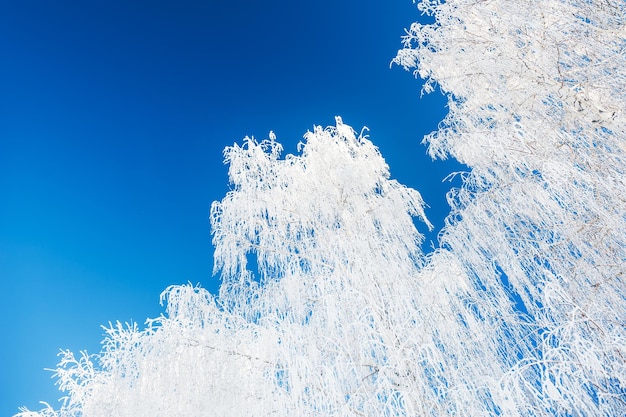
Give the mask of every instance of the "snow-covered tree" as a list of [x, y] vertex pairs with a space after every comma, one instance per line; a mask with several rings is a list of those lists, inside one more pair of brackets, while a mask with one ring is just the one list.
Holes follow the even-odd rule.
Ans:
[[[452, 252], [476, 286], [485, 290], [476, 304], [477, 313], [502, 335], [499, 350], [511, 368], [502, 378], [502, 388], [512, 401], [509, 405], [524, 415], [623, 415], [626, 408], [626, 283], [626, 200], [624, 196], [626, 173], [626, 4], [621, 1], [583, 1], [579, 0], [505, 1], [421, 1], [419, 9], [435, 17], [434, 25], [413, 25], [395, 62], [413, 69], [427, 81], [427, 92], [437, 85], [448, 94], [450, 111], [441, 128], [426, 138], [432, 157], [455, 157], [471, 168], [461, 189], [449, 198], [453, 209], [441, 239], [442, 246]], [[509, 298], [521, 314], [517, 321], [502, 320], [497, 311]], [[513, 411], [501, 408], [507, 416]]]
[[438, 87], [448, 96], [450, 112], [438, 130], [424, 138], [433, 157], [454, 157], [468, 166], [461, 188], [449, 194], [452, 211], [440, 236], [440, 248], [424, 256], [414, 218], [421, 219], [430, 228], [419, 193], [394, 181], [376, 146], [338, 119], [335, 126], [308, 132], [298, 154], [281, 158], [282, 149], [272, 133], [261, 142], [248, 138], [224, 151], [233, 189], [211, 209], [216, 269], [223, 281], [217, 297], [196, 286], [172, 286], [163, 293], [167, 315], [148, 321], [147, 327], [111, 325], [102, 353], [95, 356], [64, 354], [57, 373], [61, 389], [68, 392], [61, 410], [24, 411], [20, 416], [176, 416], [181, 415], [454, 416], [614, 416], [626, 413], [626, 199], [624, 195], [626, 172], [626, 4], [617, 1], [549, 0], [423, 0], [418, 7], [433, 18], [433, 24], [413, 24], [395, 61], [426, 80], [426, 93]]
[[[225, 150], [233, 190], [211, 209], [217, 271], [222, 271], [223, 285], [217, 299], [198, 287], [176, 286], [164, 291], [168, 316], [149, 321], [147, 328], [112, 326], [101, 355], [77, 359], [67, 351], [57, 372], [61, 389], [69, 392], [61, 411], [45, 410], [38, 415], [64, 416], [281, 415], [398, 415], [452, 412], [462, 406], [479, 410], [484, 397], [470, 395], [484, 375], [470, 371], [474, 356], [461, 354], [469, 348], [497, 366], [497, 356], [483, 338], [474, 338], [466, 321], [475, 321], [455, 296], [466, 292], [461, 268], [452, 258], [442, 262], [446, 269], [438, 272], [427, 266], [419, 247], [422, 237], [415, 228], [413, 216], [425, 220], [420, 194], [389, 178], [388, 168], [375, 146], [365, 137], [358, 135], [338, 118], [336, 126], [307, 133], [300, 155], [279, 159], [281, 148], [274, 138], [258, 142], [250, 138]], [[247, 262], [254, 255], [260, 276], [247, 269]], [[442, 282], [432, 278], [439, 273], [449, 278]]]

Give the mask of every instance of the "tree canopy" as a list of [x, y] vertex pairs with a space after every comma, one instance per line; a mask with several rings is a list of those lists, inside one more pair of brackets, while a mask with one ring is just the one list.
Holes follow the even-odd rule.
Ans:
[[24, 411], [21, 416], [325, 415], [388, 416], [416, 415], [613, 416], [626, 412], [626, 219], [625, 178], [626, 4], [615, 1], [550, 0], [532, 1], [421, 0], [417, 8], [434, 18], [432, 23], [412, 25], [394, 61], [426, 80], [425, 93], [438, 88], [448, 95], [449, 113], [438, 130], [424, 139], [433, 158], [456, 158], [471, 169], [463, 175], [463, 185], [449, 194], [451, 212], [440, 235], [440, 247], [424, 256], [415, 218], [429, 226], [420, 194], [392, 179], [382, 156], [364, 132], [358, 134], [338, 117], [335, 126], [308, 131], [298, 154], [281, 157], [282, 149], [272, 132], [263, 142], [250, 138], [225, 150], [232, 190], [211, 208], [216, 271], [224, 280], [218, 296], [194, 286], [171, 286], [163, 294], [167, 315], [149, 321], [147, 327], [111, 325], [102, 353], [92, 356], [65, 352], [56, 374], [67, 396], [61, 410]]

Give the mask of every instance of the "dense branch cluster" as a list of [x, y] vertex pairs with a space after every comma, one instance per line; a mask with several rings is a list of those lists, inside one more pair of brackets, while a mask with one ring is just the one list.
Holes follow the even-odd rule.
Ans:
[[211, 211], [216, 264], [224, 282], [218, 297], [192, 286], [172, 286], [164, 292], [168, 315], [149, 321], [146, 329], [111, 325], [102, 353], [93, 357], [65, 352], [57, 373], [61, 388], [69, 393], [61, 410], [24, 411], [20, 416], [175, 416], [179, 415], [428, 416], [614, 416], [626, 413], [626, 144], [626, 4], [617, 1], [549, 0], [422, 0], [418, 7], [434, 18], [433, 24], [413, 24], [395, 61], [426, 80], [426, 93], [438, 87], [449, 96], [449, 113], [438, 130], [424, 138], [433, 157], [453, 157], [470, 167], [460, 189], [450, 192], [451, 213], [440, 235], [441, 248], [426, 256], [419, 250], [422, 238], [412, 221], [416, 216], [428, 225], [419, 193], [390, 179], [388, 168], [376, 147], [337, 118], [336, 126], [307, 133], [299, 155], [281, 156], [282, 149], [273, 135], [261, 142], [248, 138], [224, 151], [233, 188]]
[[[440, 129], [426, 138], [432, 156], [453, 156], [471, 167], [463, 188], [449, 197], [453, 210], [442, 236], [442, 244], [462, 263], [482, 295], [476, 307], [502, 336], [500, 348], [510, 367], [503, 380], [505, 390], [516, 400], [513, 408], [524, 415], [622, 415], [626, 407], [626, 289], [624, 285], [626, 258], [626, 199], [622, 190], [626, 185], [626, 116], [626, 5], [619, 1], [596, 2], [551, 0], [543, 1], [423, 1], [419, 7], [435, 16], [436, 24], [427, 26], [414, 25], [405, 37], [405, 47], [395, 60], [406, 67], [417, 67], [417, 73], [450, 94], [450, 112]], [[520, 320], [502, 320], [496, 312], [508, 299], [517, 304]]]

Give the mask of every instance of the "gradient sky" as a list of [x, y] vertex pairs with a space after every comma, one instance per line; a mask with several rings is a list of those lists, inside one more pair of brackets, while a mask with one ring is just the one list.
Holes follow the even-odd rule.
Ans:
[[444, 99], [436, 93], [420, 99], [421, 84], [409, 73], [389, 64], [400, 46], [404, 29], [420, 17], [411, 0], [318, 0], [304, 3], [286, 0], [122, 1], [20, 0], [0, 3], [0, 262], [2, 335], [0, 359], [0, 416], [12, 416], [20, 405], [39, 410], [39, 399], [57, 406], [58, 392], [46, 368], [56, 367], [59, 348], [98, 352], [103, 332], [99, 326], [115, 320], [142, 322], [163, 312], [158, 296], [168, 285], [193, 282], [215, 291], [220, 281], [212, 275], [212, 249], [208, 216], [210, 204], [228, 191], [226, 168], [222, 162], [222, 149], [247, 135], [263, 139], [272, 129], [288, 152], [294, 152], [304, 133], [315, 125], [332, 125], [336, 114], [358, 131], [365, 125], [390, 166], [392, 177], [420, 191], [430, 207], [426, 213], [438, 229], [448, 210], [444, 195], [451, 185], [441, 179], [460, 167], [452, 162], [432, 162], [420, 141], [445, 116]]

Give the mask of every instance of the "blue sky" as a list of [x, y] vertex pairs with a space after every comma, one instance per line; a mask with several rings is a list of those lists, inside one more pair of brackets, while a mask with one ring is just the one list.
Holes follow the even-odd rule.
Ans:
[[389, 63], [401, 45], [402, 30], [420, 17], [411, 0], [318, 0], [314, 2], [230, 0], [178, 1], [65, 1], [23, 0], [0, 4], [0, 210], [0, 276], [3, 292], [0, 314], [4, 317], [0, 361], [0, 415], [14, 415], [22, 405], [37, 409], [39, 399], [55, 404], [60, 395], [45, 368], [55, 367], [59, 348], [97, 352], [103, 331], [99, 326], [115, 320], [140, 322], [160, 314], [159, 295], [169, 284], [199, 283], [213, 291], [220, 282], [212, 274], [212, 250], [208, 215], [211, 202], [221, 198], [228, 189], [222, 149], [249, 134], [264, 139], [272, 129], [288, 152], [294, 152], [303, 134], [315, 124], [332, 125], [336, 114], [358, 131], [365, 124], [389, 164], [394, 178], [420, 191], [430, 207], [426, 212], [438, 229], [447, 211], [444, 177], [459, 166], [451, 162], [432, 162], [420, 142], [423, 135], [435, 129], [445, 113], [443, 97], [434, 93], [420, 100], [420, 84], [412, 75]]

